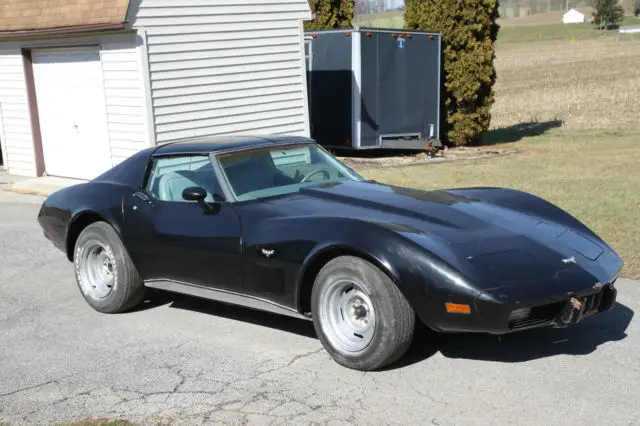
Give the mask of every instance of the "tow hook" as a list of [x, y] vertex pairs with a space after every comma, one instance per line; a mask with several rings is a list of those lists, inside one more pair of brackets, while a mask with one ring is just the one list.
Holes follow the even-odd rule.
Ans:
[[555, 319], [556, 327], [565, 327], [571, 324], [575, 324], [581, 321], [583, 316], [582, 307], [583, 306], [581, 301], [574, 297], [573, 297], [567, 301], [559, 315]]

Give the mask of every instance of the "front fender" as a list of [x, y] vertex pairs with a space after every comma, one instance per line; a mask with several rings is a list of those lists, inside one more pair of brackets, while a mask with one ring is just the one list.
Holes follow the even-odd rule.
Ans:
[[480, 295], [468, 279], [463, 276], [440, 256], [429, 250], [422, 244], [384, 226], [363, 221], [349, 220], [349, 232], [342, 232], [339, 238], [326, 239], [312, 248], [305, 257], [297, 278], [296, 293], [296, 300], [300, 301], [309, 277], [309, 271], [316, 272], [327, 260], [342, 254], [357, 255], [371, 262], [385, 272], [396, 285], [412, 307], [421, 321], [434, 329], [440, 329], [440, 321], [447, 301], [472, 304], [475, 297]]

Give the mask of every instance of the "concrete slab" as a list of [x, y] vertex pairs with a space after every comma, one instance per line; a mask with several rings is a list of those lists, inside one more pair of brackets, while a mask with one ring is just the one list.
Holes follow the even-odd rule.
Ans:
[[23, 177], [9, 174], [6, 170], [4, 170], [0, 169], [0, 185], [6, 185], [14, 183], [18, 181], [23, 180], [30, 179], [27, 177]]
[[47, 196], [60, 189], [70, 186], [86, 182], [82, 180], [54, 177], [49, 176], [36, 178], [27, 178], [11, 175], [4, 173], [0, 173], [0, 190], [10, 191], [22, 194], [26, 194], [43, 196]]

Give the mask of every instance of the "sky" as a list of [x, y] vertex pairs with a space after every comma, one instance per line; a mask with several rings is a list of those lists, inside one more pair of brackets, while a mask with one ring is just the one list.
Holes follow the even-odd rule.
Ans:
[[385, 0], [385, 1], [387, 8], [391, 9], [395, 9], [399, 8], [404, 7], [404, 0]]

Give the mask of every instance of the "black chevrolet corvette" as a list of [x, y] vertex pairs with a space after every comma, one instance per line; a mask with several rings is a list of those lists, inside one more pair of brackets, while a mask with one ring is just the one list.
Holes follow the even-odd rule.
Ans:
[[425, 191], [382, 184], [362, 178], [308, 138], [280, 137], [219, 137], [168, 143], [139, 152], [94, 180], [60, 190], [47, 198], [37, 217], [46, 237], [73, 261], [77, 283], [88, 304], [101, 313], [118, 313], [132, 308], [142, 301], [147, 286], [312, 320], [321, 343], [338, 363], [350, 368], [370, 371], [399, 360], [412, 342], [416, 320], [439, 332], [478, 332], [501, 334], [542, 326], [563, 327], [612, 308], [616, 298], [614, 283], [623, 264], [616, 252], [577, 219], [552, 204], [530, 194], [504, 188], [477, 188]]

